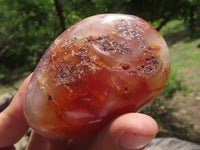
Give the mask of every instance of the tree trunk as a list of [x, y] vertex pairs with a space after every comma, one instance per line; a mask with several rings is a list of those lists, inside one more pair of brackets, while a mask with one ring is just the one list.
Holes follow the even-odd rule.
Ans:
[[189, 22], [189, 26], [191, 34], [191, 36], [193, 36], [195, 31], [194, 26], [194, 21], [195, 9], [195, 5], [191, 5], [190, 8], [190, 13]]
[[156, 29], [158, 30], [156, 31], [160, 31], [162, 27], [168, 23], [174, 15], [175, 14], [176, 14], [177, 9], [178, 11], [179, 5], [180, 0], [176, 0], [173, 6], [173, 7], [170, 12], [169, 15], [164, 18], [164, 19]]
[[66, 27], [65, 29], [65, 19], [63, 15], [61, 6], [59, 2], [59, 0], [54, 0], [54, 4], [59, 18], [60, 24], [60, 28], [61, 26], [62, 31], [65, 31]]
[[164, 18], [164, 19], [156, 29], [158, 31], [160, 31], [162, 27], [168, 23], [172, 17], [174, 13], [172, 11], [169, 15]]

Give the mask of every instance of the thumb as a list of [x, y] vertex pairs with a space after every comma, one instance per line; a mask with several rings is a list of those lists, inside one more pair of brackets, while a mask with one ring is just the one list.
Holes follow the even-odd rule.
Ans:
[[[102, 131], [99, 136], [98, 139], [105, 139], [100, 144], [105, 147], [101, 148], [103, 149], [116, 150], [116, 149], [125, 150], [142, 150], [156, 135], [158, 131], [158, 127], [157, 124], [151, 117], [144, 114], [138, 113], [129, 113], [124, 115], [123, 115], [118, 118], [115, 120]], [[107, 148], [108, 144], [108, 142], [114, 144], [109, 144], [110, 146], [111, 147]], [[99, 141], [98, 143], [95, 144], [99, 144]]]
[[81, 149], [88, 150], [143, 150], [146, 146], [156, 135], [158, 131], [158, 127], [157, 124], [151, 117], [144, 114], [138, 113], [129, 113], [119, 117], [106, 126], [106, 127], [97, 134], [88, 139], [87, 138], [89, 144], [82, 146], [82, 148], [79, 147], [80, 143], [77, 142], [83, 140], [74, 140], [70, 141], [69, 145], [70, 149], [77, 150]]

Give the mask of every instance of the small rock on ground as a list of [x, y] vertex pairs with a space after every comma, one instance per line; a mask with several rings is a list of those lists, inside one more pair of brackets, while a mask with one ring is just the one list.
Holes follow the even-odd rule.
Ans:
[[19, 140], [21, 141], [18, 141], [15, 145], [16, 150], [25, 150], [28, 143], [29, 136], [28, 138], [28, 136], [24, 136]]

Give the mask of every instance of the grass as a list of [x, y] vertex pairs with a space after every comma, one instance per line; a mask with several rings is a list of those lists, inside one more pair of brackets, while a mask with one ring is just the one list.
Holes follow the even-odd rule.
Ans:
[[195, 38], [191, 38], [190, 35], [190, 31], [188, 31], [187, 27], [188, 26], [184, 24], [184, 21], [176, 20], [169, 22], [160, 32], [164, 37], [168, 44], [171, 56], [171, 67], [177, 71], [177, 77], [183, 80], [183, 84], [190, 90], [188, 91], [194, 91], [197, 95], [200, 90], [198, 83], [200, 84], [200, 77], [199, 79], [200, 73], [200, 45], [200, 35], [198, 35], [198, 31], [195, 36], [194, 35], [191, 37], [197, 37]]
[[184, 21], [179, 20], [175, 20], [170, 22], [165, 26], [164, 26], [160, 32], [163, 36], [168, 44], [171, 56], [172, 67], [177, 68], [183, 70], [186, 68], [190, 67], [194, 67], [200, 65], [200, 59], [199, 61], [200, 55], [200, 46], [199, 48], [200, 43], [199, 38], [194, 39], [190, 38], [190, 33], [186, 27], [187, 27], [184, 23]]
[[[179, 68], [182, 71], [190, 67], [198, 67], [200, 64], [200, 50], [197, 46], [199, 43], [199, 39], [196, 39], [188, 43], [180, 42], [172, 46], [170, 46], [170, 52], [172, 57], [171, 58], [172, 64], [175, 68]], [[176, 57], [173, 57], [174, 56]]]
[[169, 22], [161, 29], [160, 34], [164, 36], [169, 36], [173, 34], [171, 33], [181, 32], [179, 31], [185, 29], [184, 25], [183, 27], [184, 21], [182, 20], [174, 20]]
[[[200, 97], [200, 39], [200, 35], [198, 35], [198, 31], [191, 36], [190, 32], [187, 28], [187, 25], [184, 24], [184, 21], [175, 20], [168, 23], [160, 32], [164, 37], [168, 44], [171, 56], [171, 63], [172, 67], [177, 73], [176, 78], [180, 79], [182, 80], [181, 84], [187, 88], [187, 90], [179, 91], [175, 94], [173, 98], [163, 103], [164, 107], [168, 108], [172, 108], [170, 114], [171, 117], [177, 119], [177, 122], [180, 121], [179, 126], [174, 123], [180, 130], [172, 131], [174, 129], [169, 129], [167, 136], [171, 135], [178, 136], [177, 137], [196, 142], [200, 142], [200, 128], [199, 126], [200, 122], [199, 117], [200, 119], [200, 115], [198, 112], [200, 108], [200, 103], [197, 102], [198, 97]], [[200, 29], [198, 26], [197, 31]], [[173, 132], [177, 132], [174, 135]]]

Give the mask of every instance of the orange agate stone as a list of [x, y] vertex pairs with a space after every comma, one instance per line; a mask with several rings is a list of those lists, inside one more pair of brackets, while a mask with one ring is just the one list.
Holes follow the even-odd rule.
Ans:
[[35, 131], [45, 136], [56, 138], [71, 138], [78, 137], [98, 131], [101, 128], [112, 119], [122, 114], [130, 112], [136, 112], [142, 109], [149, 103], [156, 98], [165, 85], [168, 79], [170, 71], [170, 58], [168, 49], [166, 43], [162, 37], [153, 27], [143, 20], [135, 16], [118, 14], [103, 14], [84, 19], [67, 30], [58, 37], [43, 56], [35, 70], [29, 86], [24, 107], [24, 111], [27, 121]]

